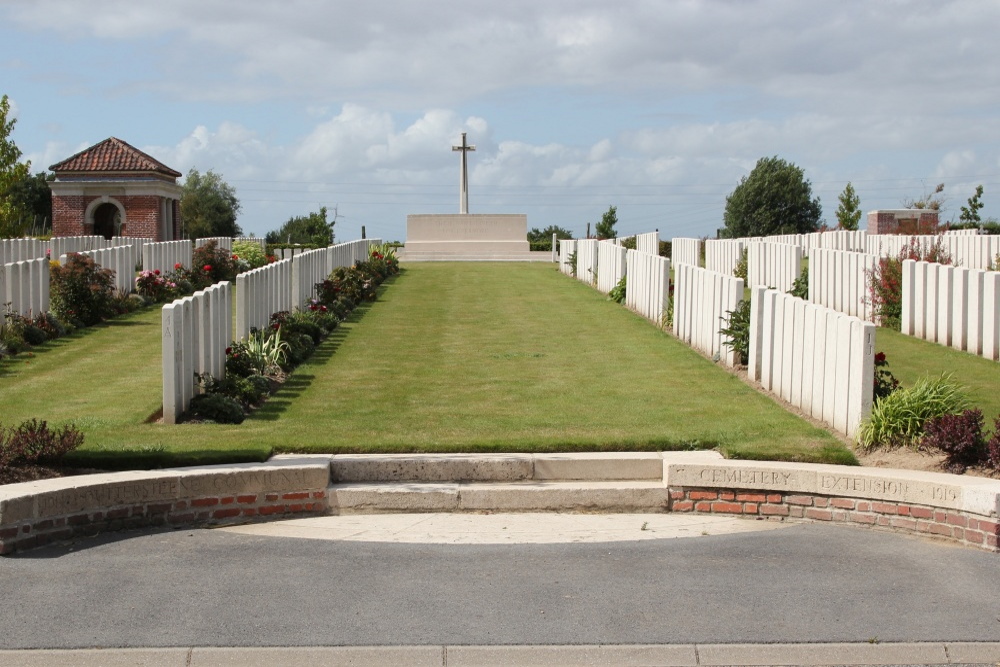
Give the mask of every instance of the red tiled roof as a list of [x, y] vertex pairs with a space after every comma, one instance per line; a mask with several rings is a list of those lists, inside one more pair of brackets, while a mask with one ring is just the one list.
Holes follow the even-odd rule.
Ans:
[[111, 137], [72, 156], [48, 168], [54, 172], [64, 171], [83, 172], [156, 172], [179, 178], [180, 173], [168, 167], [154, 158], [117, 138]]

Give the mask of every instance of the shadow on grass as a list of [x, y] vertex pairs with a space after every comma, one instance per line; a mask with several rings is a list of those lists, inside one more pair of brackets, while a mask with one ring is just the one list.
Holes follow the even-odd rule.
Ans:
[[28, 351], [37, 357], [53, 350], [58, 350], [109, 328], [134, 327], [146, 327], [159, 326], [159, 322], [136, 321], [136, 317], [149, 312], [152, 307], [119, 316], [103, 322], [74, 330], [73, 332], [38, 345], [32, 346], [12, 356], [4, 356], [0, 361], [0, 377], [9, 374], [9, 364], [26, 359]]
[[138, 449], [134, 450], [79, 450], [68, 453], [61, 463], [66, 467], [113, 471], [124, 470], [154, 469], [172, 467], [239, 463], [244, 462], [263, 462], [271, 456], [272, 451], [270, 447], [259, 447], [242, 449], [204, 449], [180, 451], [155, 451]]
[[[353, 330], [353, 325], [358, 323], [371, 308], [374, 302], [364, 302], [356, 307], [340, 325], [318, 346], [310, 357], [291, 373], [276, 393], [266, 400], [264, 404], [248, 416], [246, 420], [277, 421], [281, 416], [291, 406], [294, 399], [302, 395], [312, 384], [316, 378], [316, 374], [309, 372], [312, 368], [325, 365], [336, 353], [346, 340]], [[378, 294], [382, 295], [382, 289], [396, 277], [392, 276], [380, 286]]]

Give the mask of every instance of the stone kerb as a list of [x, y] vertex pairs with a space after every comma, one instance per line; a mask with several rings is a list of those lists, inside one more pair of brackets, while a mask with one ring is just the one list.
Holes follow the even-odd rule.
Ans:
[[671, 496], [671, 511], [723, 513], [768, 518], [840, 522], [942, 537], [970, 546], [997, 551], [1000, 532], [1000, 482], [989, 479], [917, 471], [864, 468], [832, 465], [723, 460], [709, 452], [693, 452], [680, 461], [676, 453], [664, 455], [664, 479]]
[[628, 250], [626, 257], [626, 272], [629, 277], [626, 286], [626, 294], [625, 305], [646, 318], [660, 328], [663, 324], [663, 315], [669, 295], [670, 259], [636, 250]]
[[328, 509], [329, 456], [313, 459], [288, 457], [263, 464], [242, 464], [79, 476], [0, 486], [0, 554], [41, 546], [57, 540], [115, 530], [154, 526], [169, 526], [238, 523], [299, 514], [322, 514]]
[[753, 288], [751, 303], [750, 344], [748, 370], [750, 379], [845, 435], [854, 437], [862, 420], [870, 414], [873, 388], [875, 328], [872, 324], [775, 290], [768, 290], [758, 286]]

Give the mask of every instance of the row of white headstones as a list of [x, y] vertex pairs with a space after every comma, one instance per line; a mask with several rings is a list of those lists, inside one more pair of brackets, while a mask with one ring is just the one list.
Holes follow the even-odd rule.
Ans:
[[[943, 244], [957, 263], [982, 263], [984, 269], [904, 261], [902, 331], [995, 360], [1000, 356], [1000, 272], [985, 270], [991, 253], [1000, 253], [1000, 237], [878, 237], [859, 232], [828, 232], [823, 234], [728, 240], [672, 239], [672, 260], [657, 256], [658, 233], [637, 236], [635, 251], [622, 248], [622, 241], [572, 240], [558, 242], [560, 269], [606, 293], [626, 277], [625, 304], [661, 327], [666, 313], [672, 307], [672, 331], [679, 339], [731, 367], [739, 361], [721, 330], [744, 296], [746, 285], [751, 288], [750, 336], [748, 374], [763, 387], [850, 437], [871, 410], [876, 329], [867, 291], [868, 280], [880, 257], [896, 255], [906, 243]], [[799, 299], [787, 293], [801, 274], [805, 256], [809, 257], [809, 298]], [[732, 275], [745, 248], [748, 261], [748, 281]], [[706, 267], [701, 267], [702, 243]], [[673, 271], [673, 299], [671, 295], [671, 267]]]

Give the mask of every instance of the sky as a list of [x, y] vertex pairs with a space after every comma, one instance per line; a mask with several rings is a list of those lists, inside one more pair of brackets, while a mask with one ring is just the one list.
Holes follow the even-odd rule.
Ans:
[[11, 137], [37, 172], [113, 135], [181, 172], [214, 170], [237, 191], [243, 232], [263, 235], [292, 217], [328, 207], [338, 240], [371, 237], [403, 241], [407, 213], [459, 213], [459, 154], [451, 151], [464, 131], [477, 150], [469, 155], [469, 212], [527, 214], [529, 227], [560, 225], [580, 237], [612, 205], [617, 207], [619, 235], [659, 230], [661, 238], [711, 236], [722, 226], [726, 198], [761, 157], [778, 156], [801, 167], [821, 201], [824, 221], [835, 227], [838, 196], [850, 180], [865, 211], [899, 207], [945, 183], [943, 221], [955, 220], [978, 184], [984, 185], [982, 217], [1000, 217], [1000, 39], [1000, 0], [717, 0], [503, 0], [279, 0], [0, 0], [0, 94], [8, 94], [17, 123]]

